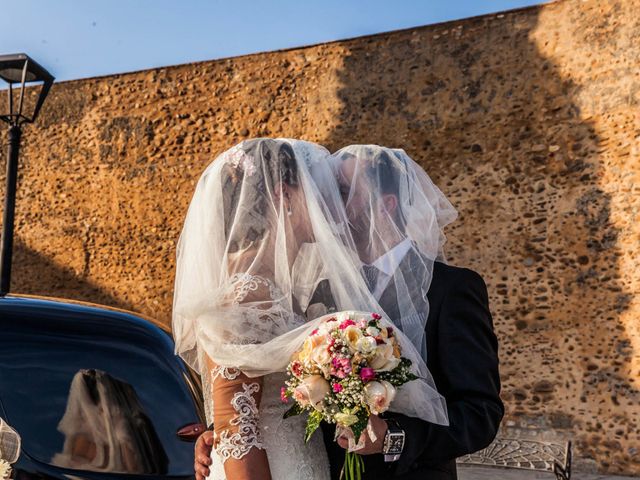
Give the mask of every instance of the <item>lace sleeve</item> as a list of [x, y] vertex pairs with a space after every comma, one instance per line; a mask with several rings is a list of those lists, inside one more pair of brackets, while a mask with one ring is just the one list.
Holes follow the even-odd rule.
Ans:
[[212, 413], [209, 409], [214, 425], [214, 448], [223, 463], [232, 458], [238, 460], [245, 456], [253, 448], [264, 449], [260, 436], [259, 423], [259, 405], [261, 394], [262, 378], [249, 378], [236, 368], [219, 366], [207, 358], [208, 373], [207, 386], [210, 390], [209, 400], [214, 406]]
[[238, 305], [244, 303], [257, 301], [270, 302], [277, 302], [283, 294], [280, 291], [272, 282], [261, 276], [247, 273], [236, 273], [230, 279], [230, 284], [232, 292], [232, 305]]
[[[268, 467], [259, 428], [259, 408], [262, 386], [262, 377], [248, 377], [240, 370], [232, 366], [216, 364], [212, 359], [205, 355], [207, 378], [203, 383], [209, 394], [204, 396], [209, 405], [204, 407], [208, 417], [207, 422], [212, 421], [214, 426], [214, 448], [224, 465], [228, 477], [241, 478], [237, 471], [250, 469], [254, 471], [266, 468], [260, 478], [269, 478]], [[277, 295], [271, 282], [259, 276], [246, 274], [232, 276], [227, 297], [231, 305], [263, 304], [268, 309]], [[262, 455], [247, 456], [254, 450], [262, 451]], [[253, 316], [248, 316], [244, 321], [255, 321]], [[224, 316], [224, 308], [220, 313]], [[242, 462], [228, 462], [242, 460]]]

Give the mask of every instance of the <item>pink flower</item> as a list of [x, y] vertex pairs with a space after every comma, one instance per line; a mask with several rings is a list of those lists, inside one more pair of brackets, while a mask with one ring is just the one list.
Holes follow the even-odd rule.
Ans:
[[380, 320], [382, 318], [381, 315], [380, 315], [376, 313], [372, 313], [372, 318], [376, 320]]
[[367, 327], [367, 322], [363, 319], [359, 319], [356, 324], [359, 328], [364, 329]]
[[316, 335], [318, 332], [319, 331], [317, 327], [316, 329], [314, 329], [311, 333], [311, 335]]
[[348, 358], [342, 357], [335, 357], [333, 358], [332, 359], [332, 365], [336, 368], [340, 368], [344, 369], [348, 367], [350, 367], [350, 362]]
[[287, 403], [288, 401], [288, 399], [286, 393], [286, 387], [281, 387], [280, 393], [280, 397], [282, 402]]
[[334, 357], [331, 362], [332, 366], [330, 373], [335, 376], [339, 378], [344, 378], [350, 373], [352, 369], [351, 367], [351, 363], [349, 359], [344, 357]]
[[373, 368], [365, 367], [360, 370], [360, 376], [361, 378], [365, 383], [372, 380], [376, 377], [375, 371]]
[[333, 382], [332, 387], [334, 393], [338, 393], [342, 391], [343, 389], [342, 385], [339, 383], [334, 383]]
[[292, 363], [291, 368], [292, 372], [296, 377], [300, 378], [303, 373], [303, 369], [301, 364], [297, 361], [296, 361]]
[[345, 320], [339, 325], [339, 328], [343, 330], [347, 328], [347, 327], [351, 325], [355, 325], [355, 323], [353, 320], [349, 319]]

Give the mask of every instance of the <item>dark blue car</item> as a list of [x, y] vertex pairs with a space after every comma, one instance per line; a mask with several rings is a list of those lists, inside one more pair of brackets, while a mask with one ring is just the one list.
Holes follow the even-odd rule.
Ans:
[[193, 478], [193, 441], [204, 427], [200, 380], [173, 352], [174, 345], [171, 335], [159, 324], [128, 312], [82, 303], [14, 295], [0, 296], [0, 416], [22, 436], [22, 450], [20, 458], [14, 466], [14, 479], [122, 479], [126, 478], [181, 479]]

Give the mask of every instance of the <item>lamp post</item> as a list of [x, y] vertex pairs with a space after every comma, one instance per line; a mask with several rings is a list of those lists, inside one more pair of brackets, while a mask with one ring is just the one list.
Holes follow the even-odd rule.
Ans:
[[[9, 141], [7, 161], [5, 198], [0, 249], [0, 296], [6, 295], [10, 290], [11, 267], [15, 213], [15, 206], [18, 166], [19, 147], [23, 124], [34, 122], [54, 81], [54, 77], [37, 63], [25, 54], [13, 54], [11, 55], [0, 55], [0, 78], [8, 84], [8, 113], [0, 112], [0, 119], [9, 125], [8, 137]], [[40, 89], [32, 109], [25, 104], [25, 87], [34, 84], [39, 85]], [[14, 87], [19, 85], [19, 89]]]

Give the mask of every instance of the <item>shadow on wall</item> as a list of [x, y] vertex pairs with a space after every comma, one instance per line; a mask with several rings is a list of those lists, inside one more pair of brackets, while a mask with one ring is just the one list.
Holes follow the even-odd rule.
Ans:
[[[490, 16], [346, 43], [344, 66], [338, 74], [342, 87], [337, 95], [342, 104], [335, 129], [322, 142], [333, 150], [351, 143], [374, 143], [403, 148], [424, 167], [461, 213], [450, 229], [448, 251], [450, 263], [477, 269], [487, 280], [495, 325], [501, 346], [501, 372], [507, 413], [503, 425], [576, 440], [576, 455], [584, 467], [616, 472], [640, 471], [632, 444], [640, 425], [632, 407], [640, 398], [629, 374], [633, 352], [619, 316], [629, 307], [631, 295], [620, 281], [618, 239], [620, 232], [611, 219], [611, 199], [599, 183], [604, 167], [598, 153], [600, 140], [594, 121], [583, 120], [576, 97], [582, 86], [562, 76], [558, 65], [541, 55], [531, 35], [538, 25], [538, 13], [529, 9], [501, 17]], [[578, 29], [585, 19], [574, 19]]]
[[[116, 298], [104, 289], [85, 279], [72, 269], [59, 265], [46, 256], [31, 249], [22, 243], [19, 238], [15, 238], [14, 243], [13, 268], [11, 293], [26, 294], [77, 300], [133, 311], [133, 305]], [[37, 276], [33, 276], [33, 272], [38, 272]], [[14, 287], [19, 284], [19, 288]]]

